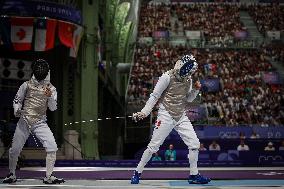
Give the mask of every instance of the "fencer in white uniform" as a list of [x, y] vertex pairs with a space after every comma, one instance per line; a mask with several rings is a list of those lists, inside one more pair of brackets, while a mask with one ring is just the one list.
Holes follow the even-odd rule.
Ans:
[[9, 168], [10, 172], [7, 177], [3, 181], [3, 183], [12, 183], [17, 181], [15, 171], [19, 155], [26, 141], [32, 132], [35, 136], [39, 139], [46, 151], [46, 176], [43, 180], [44, 183], [49, 184], [57, 184], [65, 181], [52, 175], [53, 170], [56, 159], [56, 151], [58, 150], [56, 142], [52, 132], [46, 123], [47, 119], [46, 114], [47, 108], [54, 112], [57, 108], [57, 94], [56, 89], [50, 82], [50, 73], [48, 64], [44, 59], [39, 59], [32, 63], [33, 77], [21, 85], [13, 101], [14, 115], [19, 118], [13, 139], [11, 148], [9, 150]]
[[199, 81], [196, 81], [193, 88], [191, 75], [198, 69], [198, 65], [195, 59], [192, 55], [186, 55], [176, 62], [174, 69], [165, 72], [159, 79], [144, 108], [139, 112], [133, 114], [133, 119], [136, 121], [143, 119], [150, 114], [154, 106], [158, 103], [159, 109], [156, 123], [151, 140], [143, 154], [139, 163], [131, 179], [131, 184], [138, 184], [144, 167], [151, 158], [153, 153], [157, 152], [165, 139], [174, 128], [187, 146], [189, 151], [188, 155], [190, 166], [190, 170], [189, 183], [202, 184], [210, 182], [210, 179], [199, 174], [197, 166], [199, 149], [200, 143], [191, 123], [186, 114], [186, 106], [195, 99], [199, 92], [201, 85]]

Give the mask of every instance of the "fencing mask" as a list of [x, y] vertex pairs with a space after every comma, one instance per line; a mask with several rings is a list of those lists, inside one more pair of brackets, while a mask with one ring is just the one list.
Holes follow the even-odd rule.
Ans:
[[35, 61], [34, 61], [32, 65], [32, 68], [33, 74], [37, 81], [41, 81], [45, 79], [47, 77], [49, 70], [49, 66], [48, 62], [43, 59], [39, 59]]
[[178, 71], [177, 72], [178, 76], [182, 79], [185, 79], [189, 77], [197, 70], [198, 66], [196, 60], [193, 55], [184, 55], [181, 59], [176, 62], [174, 69]]

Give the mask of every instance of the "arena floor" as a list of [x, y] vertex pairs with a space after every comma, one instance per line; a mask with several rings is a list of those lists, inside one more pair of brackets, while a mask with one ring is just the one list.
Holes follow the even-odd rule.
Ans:
[[[245, 189], [250, 188], [248, 189], [284, 188], [284, 167], [243, 168], [201, 168], [200, 171], [203, 174], [212, 178], [212, 180], [209, 184], [201, 185], [189, 185], [185, 178], [188, 176], [187, 168], [147, 168], [144, 172], [140, 185], [132, 185], [128, 182], [132, 174], [133, 168], [122, 168], [100, 167], [57, 167], [54, 174], [67, 180], [64, 184], [56, 185], [48, 185], [42, 184], [41, 178], [44, 177], [45, 169], [41, 167], [26, 167], [28, 168], [23, 168], [17, 172], [18, 182], [13, 184], [0, 184], [1, 189], [5, 188], [8, 189], [14, 188], [29, 189], [45, 188], [64, 189], [73, 188], [71, 189], [90, 188], [112, 189], [115, 188], [133, 188], [137, 189], [144, 188], [162, 189], [171, 188], [176, 188], [180, 189], [185, 188], [192, 188], [197, 189], [201, 188], [220, 189], [234, 188]], [[5, 168], [1, 168], [0, 173], [0, 179], [9, 171]]]

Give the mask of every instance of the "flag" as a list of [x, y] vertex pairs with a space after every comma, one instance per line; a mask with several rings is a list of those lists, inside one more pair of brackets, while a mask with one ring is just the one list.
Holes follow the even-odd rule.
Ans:
[[11, 37], [11, 35], [10, 18], [8, 17], [0, 17], [0, 45], [3, 45], [7, 47], [7, 48], [11, 48], [12, 46], [11, 39], [10, 35]]
[[31, 49], [33, 33], [33, 26], [34, 18], [15, 17], [12, 17], [11, 20], [11, 39], [14, 49], [14, 50], [19, 51], [29, 50]]
[[208, 73], [209, 71], [216, 72], [217, 70], [217, 65], [212, 63], [209, 63], [204, 65], [205, 73]]
[[59, 27], [58, 36], [59, 34], [59, 38], [61, 42], [61, 43], [68, 47], [73, 48], [74, 48], [73, 35], [76, 28], [76, 25], [66, 22], [60, 21], [58, 23]]
[[277, 72], [267, 72], [263, 73], [262, 79], [263, 79], [265, 83], [272, 84], [279, 84], [281, 83], [279, 75]]
[[83, 33], [83, 27], [78, 25], [75, 25], [75, 27], [76, 27], [74, 32], [73, 35], [73, 42], [74, 46], [70, 48], [70, 54], [69, 54], [70, 56], [75, 58], [76, 57], [77, 57], [78, 52], [81, 40]]
[[53, 19], [49, 19], [39, 18], [36, 22], [35, 38], [34, 49], [36, 51], [45, 51], [53, 48], [54, 46], [55, 30], [57, 21]]
[[99, 27], [99, 29], [97, 31], [98, 45], [97, 49], [98, 63], [101, 64], [102, 62], [102, 46], [101, 41], [102, 43], [101, 34], [101, 27]]

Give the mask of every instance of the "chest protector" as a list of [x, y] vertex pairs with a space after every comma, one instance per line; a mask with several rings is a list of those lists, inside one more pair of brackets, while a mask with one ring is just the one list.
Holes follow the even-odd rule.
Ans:
[[44, 93], [45, 88], [47, 87], [46, 84], [37, 84], [31, 80], [27, 82], [27, 89], [24, 102], [23, 110], [23, 114], [25, 118], [29, 125], [30, 125], [34, 124], [41, 120], [46, 118], [46, 112], [47, 108], [48, 98]]
[[177, 122], [181, 117], [184, 111], [187, 104], [188, 104], [187, 99], [187, 94], [190, 88], [191, 84], [190, 82], [186, 82], [180, 81], [176, 78], [173, 71], [169, 71], [170, 78], [170, 82], [166, 90], [163, 92], [162, 97], [161, 103], [173, 118]]

